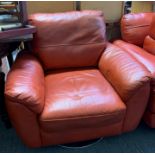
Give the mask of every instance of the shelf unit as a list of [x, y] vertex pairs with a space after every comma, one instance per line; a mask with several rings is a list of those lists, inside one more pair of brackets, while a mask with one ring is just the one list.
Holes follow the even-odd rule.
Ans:
[[[21, 23], [22, 25], [26, 25], [27, 23], [27, 17], [26, 2], [24, 1], [12, 1], [8, 2], [4, 1], [0, 1], [0, 16], [3, 15], [11, 15], [10, 18], [10, 19], [14, 17], [17, 17], [17, 22]], [[7, 19], [3, 21], [2, 19], [1, 23], [5, 24], [5, 22], [6, 22], [8, 25], [9, 21], [9, 17], [8, 19], [8, 21], [7, 23], [6, 20], [7, 22]]]

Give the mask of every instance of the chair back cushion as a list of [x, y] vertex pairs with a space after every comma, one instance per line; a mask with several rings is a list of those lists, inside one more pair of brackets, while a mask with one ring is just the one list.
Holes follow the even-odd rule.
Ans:
[[145, 38], [149, 33], [150, 26], [152, 21], [152, 17], [154, 13], [130, 13], [132, 14], [127, 14], [122, 17], [121, 24], [121, 29], [122, 39], [127, 42], [130, 43], [137, 45], [142, 47]]
[[152, 18], [152, 22], [151, 23], [149, 35], [155, 40], [155, 13]]
[[105, 32], [105, 25], [102, 12], [100, 11], [73, 11], [71, 12], [62, 13], [46, 14], [34, 14], [30, 16], [30, 23], [37, 27], [37, 32], [34, 36], [33, 43], [33, 50], [38, 56], [42, 63], [45, 70], [48, 70], [60, 68], [78, 67], [89, 66], [96, 66], [101, 55], [103, 50], [104, 50], [106, 45]]
[[143, 48], [148, 52], [154, 55], [155, 55], [155, 13], [152, 17], [152, 20], [150, 28], [149, 35], [145, 37], [144, 44], [143, 43]]

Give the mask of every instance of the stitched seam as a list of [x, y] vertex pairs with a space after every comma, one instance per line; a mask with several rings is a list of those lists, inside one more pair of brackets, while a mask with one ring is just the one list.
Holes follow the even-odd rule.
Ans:
[[126, 29], [132, 29], [142, 27], [149, 27], [151, 25], [138, 25], [136, 26], [130, 26]]
[[95, 117], [100, 117], [109, 116], [115, 114], [123, 113], [124, 111], [123, 112], [124, 108], [123, 110], [117, 112], [113, 112], [109, 114], [107, 113], [108, 114], [97, 115], [93, 114], [95, 115], [82, 116], [76, 117], [70, 117], [66, 118], [68, 117], [64, 118], [62, 118], [58, 119], [60, 118], [49, 120], [41, 120], [40, 118], [40, 120], [45, 122], [56, 121], [65, 121], [72, 120], [81, 119], [85, 119], [94, 117], [97, 118]]
[[97, 44], [106, 44], [104, 39], [103, 42], [97, 42], [93, 43], [92, 41], [92, 43], [80, 44], [64, 44], [52, 45], [42, 46], [38, 46], [38, 48], [45, 48], [52, 47], [65, 46], [80, 46], [84, 45]]

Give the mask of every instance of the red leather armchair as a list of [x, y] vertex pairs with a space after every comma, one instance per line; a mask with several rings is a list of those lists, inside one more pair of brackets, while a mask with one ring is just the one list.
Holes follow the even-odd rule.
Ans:
[[155, 13], [141, 13], [137, 14], [132, 14], [124, 15], [121, 21], [121, 25], [122, 39], [124, 40], [118, 40], [114, 42], [114, 44], [121, 48], [132, 56], [143, 66], [151, 73], [151, 86], [150, 97], [146, 112], [145, 111], [144, 119], [147, 124], [151, 127], [155, 128], [155, 78]]
[[7, 77], [5, 91], [6, 104], [11, 121], [17, 132], [25, 144], [31, 147], [36, 147], [74, 142], [101, 137], [116, 135], [135, 129], [139, 123], [145, 110], [149, 95], [150, 83], [150, 73], [133, 58], [118, 47], [106, 42], [105, 35], [105, 27], [102, 12], [98, 11], [83, 11], [79, 12], [73, 12], [53, 14], [36, 14], [30, 17], [31, 23], [37, 27], [37, 32], [34, 37], [33, 44], [33, 52], [24, 51], [19, 54]]

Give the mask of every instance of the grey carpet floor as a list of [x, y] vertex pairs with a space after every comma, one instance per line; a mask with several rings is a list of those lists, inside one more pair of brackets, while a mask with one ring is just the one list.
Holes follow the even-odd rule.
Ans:
[[150, 153], [151, 152], [155, 152], [155, 129], [152, 129], [148, 127], [143, 123], [141, 123], [137, 129], [135, 131], [128, 133], [123, 134], [119, 136], [110, 137], [106, 138], [103, 138], [97, 142], [93, 144], [86, 146], [82, 148], [64, 148], [61, 146], [54, 146], [39, 148], [31, 149], [27, 147], [23, 144], [13, 128], [9, 129], [5, 129], [2, 123], [0, 123], [0, 151], [1, 153], [8, 152], [8, 153], [13, 152], [13, 153], [20, 152], [24, 152], [28, 153], [29, 152], [34, 153], [32, 152], [41, 153], [68, 153], [72, 153], [70, 152], [77, 153], [95, 153], [99, 152], [110, 153], [118, 152], [116, 153], [125, 152], [131, 153], [134, 152], [146, 152]]

